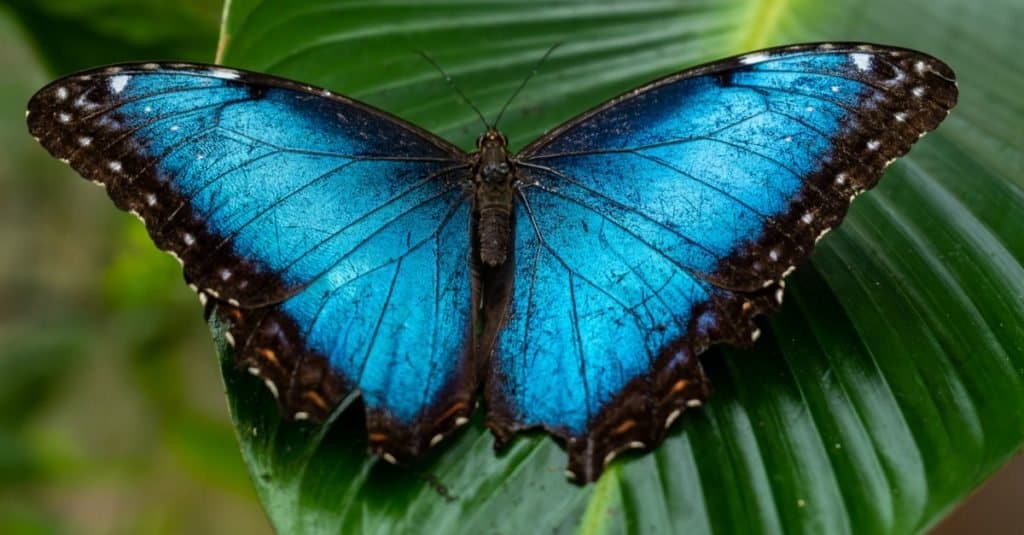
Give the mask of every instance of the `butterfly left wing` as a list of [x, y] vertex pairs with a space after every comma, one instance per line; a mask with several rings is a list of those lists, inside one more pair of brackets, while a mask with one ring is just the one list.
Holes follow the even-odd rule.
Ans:
[[522, 428], [542, 427], [567, 441], [570, 475], [583, 482], [595, 479], [608, 461], [623, 449], [655, 447], [680, 411], [700, 404], [709, 390], [696, 357], [712, 343], [750, 344], [760, 334], [752, 318], [776, 308], [782, 301], [782, 278], [808, 255], [817, 239], [840, 222], [853, 196], [875, 184], [886, 166], [944, 118], [957, 99], [952, 70], [936, 59], [910, 50], [850, 44], [825, 44], [768, 50], [686, 71], [634, 90], [569, 122], [524, 149], [517, 159], [521, 178], [515, 226], [515, 280], [503, 328], [497, 333], [486, 388], [489, 424], [501, 444]]
[[29, 103], [29, 131], [55, 156], [104, 188], [117, 206], [139, 215], [157, 246], [181, 260], [186, 280], [226, 323], [239, 365], [265, 380], [288, 418], [322, 420], [350, 392], [359, 391], [365, 403], [370, 446], [386, 458], [416, 456], [468, 416], [476, 380], [471, 361], [470, 213], [465, 194], [466, 155], [451, 144], [383, 112], [332, 93], [279, 78], [208, 65], [146, 63], [96, 69], [58, 80], [37, 93]]

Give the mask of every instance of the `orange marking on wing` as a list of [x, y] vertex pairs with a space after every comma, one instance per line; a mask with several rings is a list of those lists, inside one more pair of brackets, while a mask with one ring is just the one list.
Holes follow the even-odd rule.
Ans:
[[312, 390], [308, 390], [303, 394], [305, 398], [309, 400], [320, 408], [320, 409], [325, 411], [328, 410], [328, 406], [325, 400], [317, 392]]
[[455, 403], [437, 418], [438, 421], [442, 421], [450, 417], [454, 414], [466, 408], [467, 404], [463, 400]]
[[632, 419], [627, 419], [620, 424], [612, 430], [612, 434], [617, 435], [625, 433], [631, 429], [636, 426], [636, 421]]
[[269, 362], [274, 365], [280, 367], [280, 364], [278, 360], [274, 351], [268, 348], [264, 348], [259, 350], [260, 355]]

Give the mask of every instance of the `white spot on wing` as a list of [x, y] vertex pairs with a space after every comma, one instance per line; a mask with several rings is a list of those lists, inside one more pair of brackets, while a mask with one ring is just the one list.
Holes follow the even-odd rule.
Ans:
[[749, 54], [740, 59], [740, 63], [744, 65], [749, 65], [759, 63], [769, 59], [769, 54], [762, 52], [758, 52], [760, 53]]
[[692, 408], [700, 407], [702, 405], [702, 401], [698, 399], [691, 399], [686, 402], [686, 406]]
[[83, 94], [76, 98], [73, 104], [74, 106], [79, 108], [83, 108], [87, 110], [91, 110], [97, 108], [98, 104], [88, 101], [85, 94]]
[[111, 171], [117, 172], [121, 171], [122, 167], [121, 163], [117, 160], [109, 162], [108, 166]]
[[278, 398], [279, 394], [276, 386], [270, 379], [266, 379], [264, 382], [267, 387], [276, 400]]
[[129, 81], [131, 77], [127, 75], [118, 75], [110, 78], [109, 83], [110, 87], [115, 93], [119, 93], [123, 91]]
[[85, 147], [89, 146], [92, 142], [92, 138], [84, 136], [83, 137], [79, 137], [78, 142], [80, 146]]
[[238, 72], [225, 69], [214, 68], [210, 70], [210, 74], [215, 77], [221, 79], [232, 80], [237, 79], [241, 76]]
[[59, 87], [56, 91], [56, 95], [57, 99], [62, 101], [66, 99], [68, 97], [68, 93], [67, 89], [63, 87]]
[[58, 114], [58, 120], [62, 123], [66, 123], [70, 122], [71, 118], [70, 114], [62, 112]]
[[896, 74], [895, 77], [885, 82], [888, 85], [895, 85], [903, 82], [906, 77], [904, 71], [900, 69], [895, 69]]
[[755, 342], [760, 338], [761, 334], [761, 330], [757, 328], [751, 333], [751, 342]]
[[665, 428], [668, 429], [680, 415], [682, 410], [676, 409], [671, 412], [668, 416], [665, 421]]
[[872, 151], [873, 151], [877, 150], [880, 146], [880, 142], [877, 140], [870, 140], [867, 144], [867, 148]]
[[912, 93], [914, 96], [919, 98], [923, 96], [925, 92], [924, 88], [920, 86], [919, 86], [912, 88]]
[[868, 54], [855, 53], [850, 55], [851, 59], [857, 68], [861, 71], [867, 71], [871, 69], [872, 57]]
[[905, 122], [907, 115], [905, 112], [898, 112], [894, 114], [894, 118], [899, 122]]

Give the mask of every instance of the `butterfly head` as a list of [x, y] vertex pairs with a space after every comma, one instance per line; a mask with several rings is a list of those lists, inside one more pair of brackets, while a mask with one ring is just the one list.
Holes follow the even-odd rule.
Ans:
[[503, 149], [507, 149], [508, 141], [506, 136], [499, 131], [489, 127], [486, 131], [477, 138], [476, 143], [477, 148], [481, 151], [488, 147], [499, 147]]

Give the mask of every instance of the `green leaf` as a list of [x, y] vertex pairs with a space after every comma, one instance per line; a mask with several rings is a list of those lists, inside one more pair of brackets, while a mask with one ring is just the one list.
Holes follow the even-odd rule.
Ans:
[[233, 0], [225, 11], [219, 57], [226, 64], [269, 72], [327, 87], [384, 108], [468, 148], [482, 125], [415, 50], [430, 52], [488, 117], [493, 116], [548, 46], [564, 42], [514, 104], [501, 127], [518, 147], [577, 113], [640, 83], [702, 61], [774, 44], [820, 40], [871, 41], [922, 49], [952, 64], [962, 84], [961, 103], [942, 127], [891, 168], [878, 188], [855, 203], [847, 220], [791, 279], [787, 304], [754, 350], [714, 349], [703, 356], [716, 392], [703, 411], [690, 411], [654, 454], [627, 456], [615, 462], [597, 484], [579, 488], [564, 480], [565, 454], [546, 436], [522, 437], [496, 456], [480, 418], [426, 461], [403, 470], [367, 459], [359, 414], [344, 414], [328, 428], [282, 423], [261, 384], [236, 372], [226, 345], [218, 334], [226, 384], [244, 455], [269, 516], [281, 533], [418, 532], [799, 532], [903, 533], [925, 531], [1024, 444], [1024, 241], [1020, 237], [1020, 214], [1024, 213], [1024, 131], [1024, 63], [1015, 52], [1024, 6], [1015, 0], [998, 0], [970, 6], [953, 0], [738, 1], [724, 3], [671, 1], [554, 3], [540, 2], [313, 2]]
[[217, 35], [220, 2], [215, 0], [189, 0], [170, 2], [159, 0], [11, 0], [6, 6], [26, 29], [26, 34], [36, 38], [35, 46], [51, 71], [64, 73], [114, 62], [168, 59], [211, 62]]

